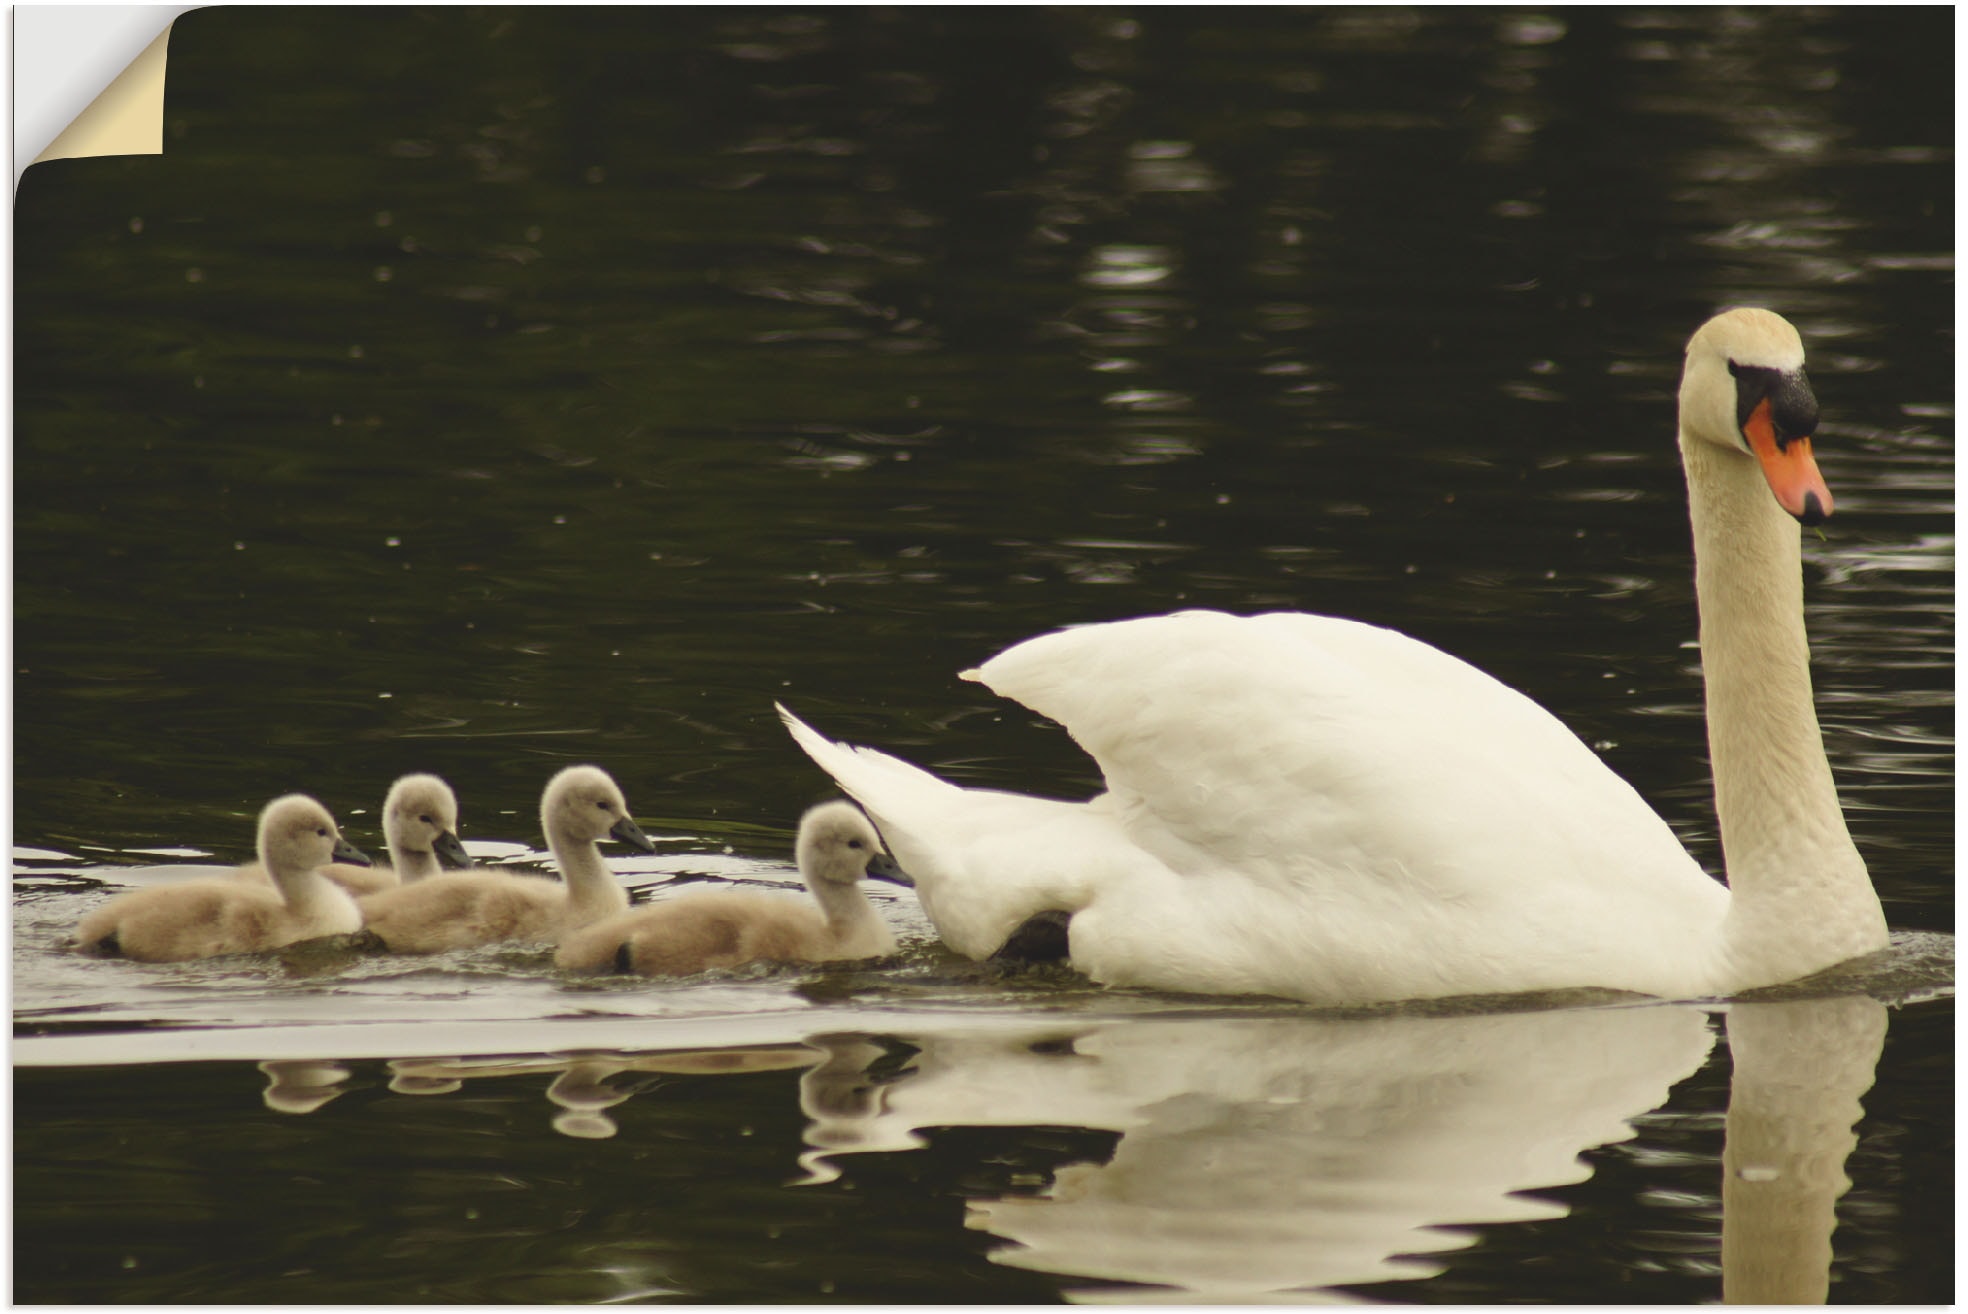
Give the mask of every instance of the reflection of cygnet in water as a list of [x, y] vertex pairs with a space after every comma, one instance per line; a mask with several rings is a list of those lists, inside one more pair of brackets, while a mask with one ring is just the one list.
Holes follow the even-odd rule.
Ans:
[[607, 1079], [625, 1070], [619, 1061], [585, 1059], [571, 1062], [555, 1078], [546, 1091], [547, 1098], [563, 1110], [552, 1118], [554, 1129], [567, 1136], [585, 1139], [604, 1139], [616, 1135], [619, 1126], [602, 1112], [631, 1098], [647, 1083], [627, 1083], [619, 1087], [607, 1084]]
[[262, 1098], [268, 1109], [296, 1115], [312, 1113], [346, 1092], [343, 1084], [351, 1075], [349, 1069], [334, 1061], [294, 1060], [268, 1060], [256, 1065], [269, 1079]]
[[[1060, 1167], [1048, 1195], [972, 1201], [968, 1224], [1021, 1244], [992, 1252], [995, 1262], [1072, 1276], [1162, 1285], [1175, 1303], [1240, 1303], [1331, 1286], [1430, 1276], [1440, 1268], [1414, 1256], [1467, 1246], [1473, 1238], [1438, 1228], [1562, 1216], [1564, 1206], [1520, 1193], [1588, 1178], [1582, 1150], [1633, 1136], [1629, 1120], [1664, 1103], [1673, 1084], [1699, 1067], [1713, 1040], [1702, 1011], [1653, 1006], [1476, 1016], [1355, 1019], [1198, 1017], [902, 1035], [920, 1050], [874, 1100], [809, 1109], [809, 1145], [841, 1155], [912, 1148], [922, 1127], [1065, 1125], [1121, 1132], [1110, 1161]], [[1131, 1302], [1162, 1295], [1131, 1288], [1111, 1296]], [[1078, 1299], [1102, 1299], [1099, 1290], [1068, 1291]]]
[[154, 962], [175, 962], [236, 953], [261, 952], [309, 939], [356, 932], [363, 918], [348, 893], [321, 874], [332, 859], [361, 864], [367, 858], [342, 839], [328, 810], [309, 796], [294, 794], [274, 799], [260, 812], [256, 852], [272, 878], [272, 889], [230, 877], [184, 881], [123, 894], [83, 916], [76, 933], [76, 948], [83, 952]]
[[1836, 1201], [1851, 1185], [1843, 1167], [1856, 1142], [1854, 1127], [1863, 1114], [1860, 1099], [1872, 1084], [1887, 1027], [1886, 1006], [1867, 996], [1731, 1005], [1726, 1029], [1734, 1065], [1723, 1161], [1723, 1300], [1736, 1304], [1820, 1304], [1827, 1301]]
[[[897, 1147], [865, 1144], [864, 1133], [878, 1124], [886, 1110], [885, 1097], [892, 1084], [914, 1073], [910, 1061], [915, 1051], [906, 1046], [904, 1056], [858, 1033], [809, 1036], [806, 1043], [825, 1054], [825, 1058], [800, 1076], [801, 1109], [812, 1120], [806, 1133], [808, 1147], [798, 1159], [806, 1174], [800, 1185], [817, 1185], [835, 1180], [842, 1174], [830, 1157], [834, 1152]], [[924, 1142], [912, 1137], [909, 1148], [919, 1148]]]
[[814, 902], [764, 892], [737, 890], [702, 891], [637, 909], [581, 929], [563, 939], [554, 959], [562, 969], [673, 977], [758, 962], [823, 962], [870, 958], [894, 952], [894, 935], [858, 884], [869, 872], [870, 861], [884, 852], [875, 829], [859, 809], [840, 801], [810, 809], [801, 820], [796, 848], [798, 867]]
[[459, 1090], [467, 1079], [555, 1073], [545, 1096], [562, 1110], [553, 1117], [553, 1128], [570, 1137], [601, 1140], [616, 1135], [617, 1124], [603, 1112], [659, 1084], [652, 1076], [633, 1076], [622, 1082], [612, 1080], [621, 1074], [724, 1075], [805, 1067], [818, 1061], [818, 1052], [803, 1044], [779, 1044], [696, 1051], [662, 1051], [644, 1054], [609, 1052], [529, 1058], [418, 1058], [390, 1060], [391, 1091], [402, 1094], [441, 1095]]
[[654, 847], [632, 820], [621, 791], [607, 773], [594, 766], [572, 766], [551, 778], [542, 797], [542, 827], [562, 877], [559, 883], [535, 877], [489, 872], [445, 873], [361, 899], [366, 923], [394, 953], [433, 953], [511, 940], [553, 942], [571, 929], [612, 915], [628, 907], [628, 895], [601, 856], [596, 842], [610, 837], [651, 853]]
[[452, 1076], [435, 1076], [397, 1069], [399, 1060], [391, 1060], [390, 1065], [392, 1072], [389, 1088], [392, 1093], [405, 1095], [424, 1096], [448, 1094], [459, 1090], [463, 1084], [462, 1079]]
[[[469, 867], [472, 862], [457, 837], [458, 809], [455, 795], [446, 782], [434, 775], [415, 773], [398, 778], [387, 792], [383, 808], [383, 827], [390, 865], [364, 867], [341, 862], [329, 864], [322, 873], [356, 896], [399, 887], [442, 872], [440, 857], [458, 867]], [[256, 862], [239, 868], [238, 877], [265, 885], [271, 880], [264, 865]]]

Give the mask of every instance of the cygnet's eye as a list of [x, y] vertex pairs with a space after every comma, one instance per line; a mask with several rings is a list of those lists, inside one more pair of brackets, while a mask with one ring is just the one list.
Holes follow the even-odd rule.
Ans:
[[417, 819], [425, 825], [434, 824], [431, 817], [427, 814], [421, 814]]
[[849, 839], [847, 842], [847, 848], [855, 850], [860, 850], [864, 848], [864, 843], [859, 839]]
[[315, 833], [321, 837], [327, 837], [329, 834], [329, 830], [324, 827], [318, 827]]
[[613, 810], [611, 802], [604, 800], [600, 800], [596, 802], [596, 807], [606, 812]]

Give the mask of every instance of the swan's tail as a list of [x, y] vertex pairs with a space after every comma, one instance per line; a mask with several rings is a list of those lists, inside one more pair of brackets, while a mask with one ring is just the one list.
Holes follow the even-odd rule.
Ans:
[[1111, 830], [1111, 819], [1094, 816], [1088, 806], [958, 786], [880, 751], [829, 741], [779, 705], [780, 716], [798, 745], [867, 811], [901, 870], [909, 876], [943, 943], [978, 961], [1002, 947], [1009, 933], [1034, 913], [1083, 908], [1088, 901], [1078, 859], [1087, 854], [1084, 826]]
[[947, 811], [965, 791], [909, 763], [876, 750], [831, 741], [812, 729], [782, 705], [774, 705], [794, 740], [838, 785], [869, 812], [886, 834], [892, 827], [912, 831], [922, 828], [938, 811]]

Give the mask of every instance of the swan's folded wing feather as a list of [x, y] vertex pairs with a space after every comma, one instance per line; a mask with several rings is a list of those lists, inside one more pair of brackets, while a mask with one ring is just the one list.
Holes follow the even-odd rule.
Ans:
[[[1097, 760], [1132, 840], [1180, 873], [1235, 868], [1254, 878], [1301, 888], [1373, 877], [1439, 900], [1523, 902], [1544, 884], [1555, 898], [1630, 884], [1635, 864], [1707, 881], [1647, 804], [1555, 717], [1478, 669], [1397, 632], [1350, 621], [1288, 612], [1244, 618], [1208, 611], [1068, 629], [1026, 641], [985, 663], [972, 677], [1060, 723]], [[1498, 853], [1521, 855], [1522, 883], [1501, 887], [1493, 879]]]

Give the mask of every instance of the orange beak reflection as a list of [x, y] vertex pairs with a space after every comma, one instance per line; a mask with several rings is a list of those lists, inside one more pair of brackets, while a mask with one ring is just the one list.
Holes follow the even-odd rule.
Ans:
[[1760, 463], [1767, 482], [1783, 509], [1805, 525], [1816, 525], [1832, 514], [1833, 499], [1816, 465], [1809, 436], [1791, 439], [1784, 447], [1779, 447], [1771, 414], [1770, 403], [1767, 399], [1758, 403], [1743, 426], [1743, 431]]

